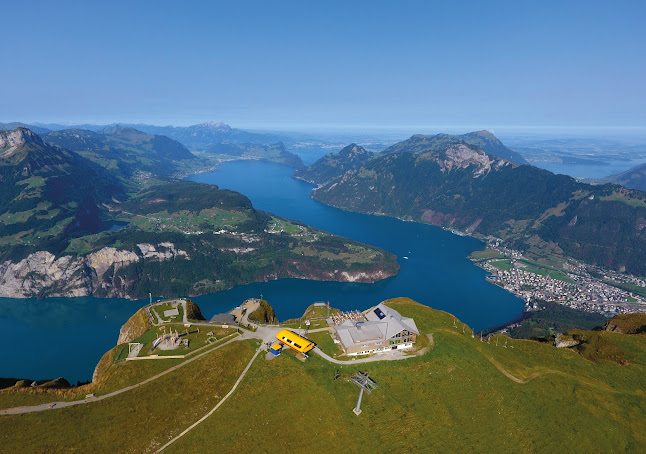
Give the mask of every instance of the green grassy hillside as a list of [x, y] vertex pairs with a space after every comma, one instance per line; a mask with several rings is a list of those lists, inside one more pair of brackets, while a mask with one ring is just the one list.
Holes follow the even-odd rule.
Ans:
[[173, 251], [162, 245], [172, 244], [174, 257], [163, 260], [148, 257], [117, 269], [109, 268], [100, 279], [107, 284], [96, 290], [96, 296], [108, 296], [126, 293], [131, 296], [144, 297], [149, 293], [168, 295], [196, 295], [218, 291], [237, 285], [278, 278], [293, 277], [327, 280], [344, 279], [341, 273], [366, 273], [369, 279], [377, 280], [396, 274], [398, 267], [395, 256], [385, 251], [327, 233], [299, 223], [271, 216], [255, 209], [246, 197], [233, 191], [219, 189], [215, 186], [185, 181], [175, 181], [146, 189], [125, 203], [113, 207], [114, 219], [129, 225], [123, 229], [75, 239], [65, 252], [75, 254], [83, 254], [106, 247], [114, 247], [143, 255], [138, 245], [151, 243], [154, 239], [156, 250], [163, 252]]
[[118, 174], [126, 179], [130, 179], [138, 172], [150, 172], [163, 176], [171, 176], [176, 174], [180, 171], [192, 168], [198, 169], [203, 164], [180, 143], [162, 135], [150, 135], [132, 128], [113, 126], [106, 128], [101, 132], [78, 129], [70, 129], [58, 131], [53, 131], [43, 136], [44, 141], [77, 153]]
[[370, 159], [374, 154], [364, 149], [364, 148], [353, 143], [345, 147], [337, 153], [331, 153], [326, 155], [311, 165], [305, 168], [297, 169], [294, 174], [295, 177], [317, 184], [322, 184], [344, 174], [346, 171], [358, 168]]
[[[424, 355], [403, 360], [338, 366], [313, 355], [303, 363], [288, 351], [269, 362], [259, 355], [233, 395], [219, 409], [163, 452], [234, 452], [323, 451], [331, 448], [344, 452], [380, 452], [384, 450], [414, 452], [598, 452], [641, 452], [646, 444], [646, 337], [602, 331], [593, 333], [598, 342], [624, 354], [622, 363], [597, 357], [592, 361], [572, 349], [557, 349], [549, 345], [499, 336], [483, 342], [451, 315], [402, 298], [388, 302], [403, 315], [413, 317], [423, 336], [429, 336], [430, 349]], [[0, 438], [6, 450], [28, 452], [90, 451], [151, 452], [206, 414], [229, 390], [258, 344], [235, 342], [149, 384], [99, 403], [19, 416], [0, 416], [3, 428]], [[357, 371], [368, 371], [379, 387], [363, 399], [361, 416], [352, 414], [359, 389], [347, 379]], [[116, 364], [114, 371], [143, 366], [144, 361]], [[102, 386], [111, 387], [109, 380], [119, 380], [116, 373]]]
[[[313, 452], [328, 450], [331, 442], [337, 450], [355, 452], [381, 452], [386, 445], [389, 451], [426, 452], [480, 451], [485, 452], [545, 452], [549, 451], [600, 452], [638, 452], [646, 442], [646, 400], [644, 371], [646, 342], [641, 338], [603, 333], [604, 337], [624, 350], [630, 362], [625, 366], [612, 362], [592, 363], [574, 352], [530, 341], [508, 341], [507, 348], [503, 337], [489, 344], [462, 332], [461, 322], [454, 328], [452, 316], [403, 300], [392, 305], [404, 315], [414, 317], [423, 334], [433, 334], [434, 346], [425, 356], [400, 362], [388, 362], [351, 366], [336, 366], [314, 356], [303, 363], [288, 355], [281, 355], [278, 361], [258, 361], [232, 401], [179, 441], [167, 452], [183, 452], [199, 450], [208, 444], [213, 433], [217, 432], [222, 452], [236, 452], [247, 446], [257, 446], [267, 452], [298, 449], [304, 446]], [[352, 412], [359, 389], [345, 379], [357, 370], [368, 371], [380, 387], [371, 394], [364, 396], [363, 413], [357, 417]], [[334, 381], [337, 370], [343, 377]]]
[[299, 156], [288, 151], [282, 142], [269, 145], [250, 143], [238, 144], [225, 142], [211, 145], [205, 151], [207, 155], [215, 155], [227, 159], [256, 159], [273, 162], [286, 165], [298, 169], [304, 166]]
[[116, 176], [77, 154], [44, 143], [41, 138], [28, 129], [18, 128], [13, 131], [0, 131], [0, 259], [21, 258], [28, 253], [42, 249], [60, 250], [65, 247], [65, 238], [69, 236], [97, 232], [100, 228], [106, 212], [102, 204], [114, 198], [124, 196], [124, 190]]
[[152, 136], [130, 128], [108, 128], [101, 134], [89, 131], [69, 130], [50, 133], [63, 145], [72, 146], [81, 153], [91, 150], [118, 156], [114, 165], [97, 159], [100, 165], [76, 153], [44, 142], [33, 132], [20, 128], [11, 132], [0, 131], [0, 264], [0, 295], [14, 297], [76, 296], [90, 294], [97, 296], [144, 297], [150, 292], [156, 295], [196, 295], [218, 291], [240, 284], [289, 277], [331, 280], [372, 282], [394, 275], [398, 269], [395, 256], [384, 251], [314, 229], [300, 223], [277, 218], [255, 209], [245, 196], [216, 186], [185, 181], [146, 177], [134, 178], [150, 167], [139, 165], [145, 162], [168, 173], [182, 160], [194, 161], [192, 154], [178, 143], [162, 136]]

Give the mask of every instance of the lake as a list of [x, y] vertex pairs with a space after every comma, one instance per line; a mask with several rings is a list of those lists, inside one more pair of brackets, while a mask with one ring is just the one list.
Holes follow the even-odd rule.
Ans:
[[237, 161], [224, 164], [215, 171], [191, 176], [189, 180], [213, 184], [240, 192], [249, 197], [256, 208], [284, 217], [298, 220], [326, 231], [376, 246], [397, 255], [401, 268], [397, 276], [374, 284], [343, 283], [288, 279], [248, 285], [194, 299], [206, 313], [215, 313], [215, 309], [222, 306], [235, 305], [246, 298], [263, 296], [274, 306], [279, 320], [300, 316], [308, 305], [316, 301], [329, 301], [332, 306], [344, 309], [365, 309], [385, 299], [406, 296], [435, 308], [451, 312], [477, 330], [499, 325], [519, 315], [523, 306], [520, 299], [485, 280], [486, 272], [473, 264], [466, 258], [472, 251], [483, 248], [483, 243], [473, 238], [455, 235], [438, 227], [391, 218], [350, 212], [327, 206], [310, 198], [313, 185], [291, 177], [292, 169], [276, 164], [257, 161]]
[[604, 163], [584, 164], [580, 163], [574, 164], [570, 164], [559, 162], [554, 162], [536, 161], [531, 164], [554, 173], [568, 175], [578, 179], [591, 178], [604, 178], [612, 175], [616, 175], [626, 171], [633, 167], [646, 163], [646, 159], [636, 159], [634, 160], [608, 160]]
[[[238, 161], [224, 164], [217, 171], [191, 176], [190, 180], [203, 182], [238, 191], [249, 197], [256, 208], [309, 224], [326, 231], [380, 247], [397, 255], [401, 268], [397, 276], [372, 284], [342, 283], [289, 279], [245, 285], [225, 291], [194, 298], [207, 318], [216, 313], [228, 311], [248, 298], [262, 296], [273, 305], [279, 320], [299, 317], [310, 304], [317, 301], [329, 301], [332, 306], [346, 310], [367, 308], [389, 298], [406, 296], [435, 308], [450, 312], [477, 330], [500, 325], [518, 316], [524, 306], [520, 299], [485, 280], [486, 272], [475, 266], [466, 258], [472, 251], [484, 247], [481, 242], [473, 238], [458, 236], [433, 226], [344, 211], [324, 205], [310, 198], [311, 184], [291, 178], [292, 169], [280, 165], [257, 161]], [[0, 329], [6, 342], [0, 364], [0, 377], [14, 377], [40, 379], [64, 376], [73, 383], [90, 379], [96, 363], [106, 351], [115, 345], [120, 326], [148, 300], [100, 299], [88, 297], [84, 298], [15, 299], [0, 298]]]

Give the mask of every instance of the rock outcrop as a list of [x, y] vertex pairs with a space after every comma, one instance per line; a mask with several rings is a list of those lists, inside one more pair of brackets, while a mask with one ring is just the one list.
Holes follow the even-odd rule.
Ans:
[[39, 296], [46, 292], [48, 296], [85, 296], [92, 293], [92, 279], [84, 267], [84, 260], [70, 256], [64, 256], [56, 259], [54, 255], [46, 251], [39, 251], [16, 263], [9, 261], [0, 264], [0, 296], [14, 298], [34, 297]]
[[71, 297], [92, 295], [98, 288], [107, 289], [111, 296], [129, 297], [122, 290], [112, 288], [112, 277], [120, 268], [144, 259], [164, 261], [178, 256], [189, 258], [186, 251], [176, 249], [173, 243], [161, 243], [156, 246], [149, 244], [138, 245], [140, 254], [128, 250], [106, 247], [85, 256], [75, 256], [67, 255], [57, 258], [52, 253], [45, 251], [38, 251], [17, 262], [6, 261], [0, 265], [0, 297], [21, 298], [48, 296], [58, 296]]
[[646, 333], [646, 313], [632, 313], [630, 314], [619, 314], [607, 321], [604, 327], [604, 330], [625, 334], [639, 334]]
[[130, 342], [144, 334], [152, 325], [151, 324], [147, 314], [145, 308], [141, 308], [121, 327], [117, 343], [119, 345]]
[[569, 336], [560, 334], [555, 337], [554, 343], [555, 348], [568, 348], [573, 347], [578, 345], [582, 342]]
[[0, 156], [4, 158], [11, 156], [18, 149], [28, 143], [35, 143], [41, 146], [44, 146], [44, 144], [39, 136], [30, 130], [25, 128], [20, 127], [12, 131], [0, 131]]

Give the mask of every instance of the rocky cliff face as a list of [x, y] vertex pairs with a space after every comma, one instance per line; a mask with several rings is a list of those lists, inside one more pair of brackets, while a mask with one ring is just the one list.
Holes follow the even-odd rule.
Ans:
[[474, 179], [489, 172], [495, 161], [486, 154], [480, 150], [474, 149], [463, 144], [457, 144], [447, 148], [444, 159], [440, 159], [438, 163], [442, 172], [450, 172], [455, 168], [466, 168], [472, 165], [474, 166]]
[[39, 251], [16, 263], [9, 261], [0, 264], [0, 296], [14, 298], [33, 297], [41, 295], [45, 292], [50, 296], [85, 296], [91, 294], [93, 286], [91, 277], [84, 267], [83, 259], [64, 256], [57, 259], [50, 252]]
[[11, 156], [14, 152], [29, 143], [34, 143], [41, 146], [44, 146], [44, 144], [39, 136], [30, 130], [23, 128], [17, 128], [12, 131], [0, 131], [0, 156], [4, 158]]
[[121, 327], [118, 340], [117, 341], [117, 345], [119, 345], [130, 342], [142, 335], [152, 326], [149, 319], [145, 308], [141, 308]]
[[57, 258], [48, 251], [39, 251], [18, 262], [6, 261], [0, 265], [0, 297], [22, 298], [46, 296], [63, 296], [67, 297], [92, 295], [99, 288], [106, 290], [111, 296], [128, 297], [124, 290], [113, 286], [112, 278], [118, 269], [145, 258], [159, 261], [168, 260], [178, 256], [189, 258], [186, 252], [178, 249], [171, 243], [160, 243], [159, 245], [145, 244], [138, 244], [139, 253], [107, 247], [84, 256], [64, 256]]

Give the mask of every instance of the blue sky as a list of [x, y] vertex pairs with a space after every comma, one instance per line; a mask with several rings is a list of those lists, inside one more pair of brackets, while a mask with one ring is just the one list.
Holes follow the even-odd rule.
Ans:
[[139, 122], [182, 125], [206, 121], [224, 121], [236, 127], [275, 129], [355, 128], [409, 129], [435, 127], [513, 128], [646, 127], [646, 2], [517, 2], [450, 2], [380, 1], [305, 2], [301, 1], [155, 2], [53, 2], [5, 1], [2, 6], [3, 56], [0, 71], [0, 121], [49, 122]]

